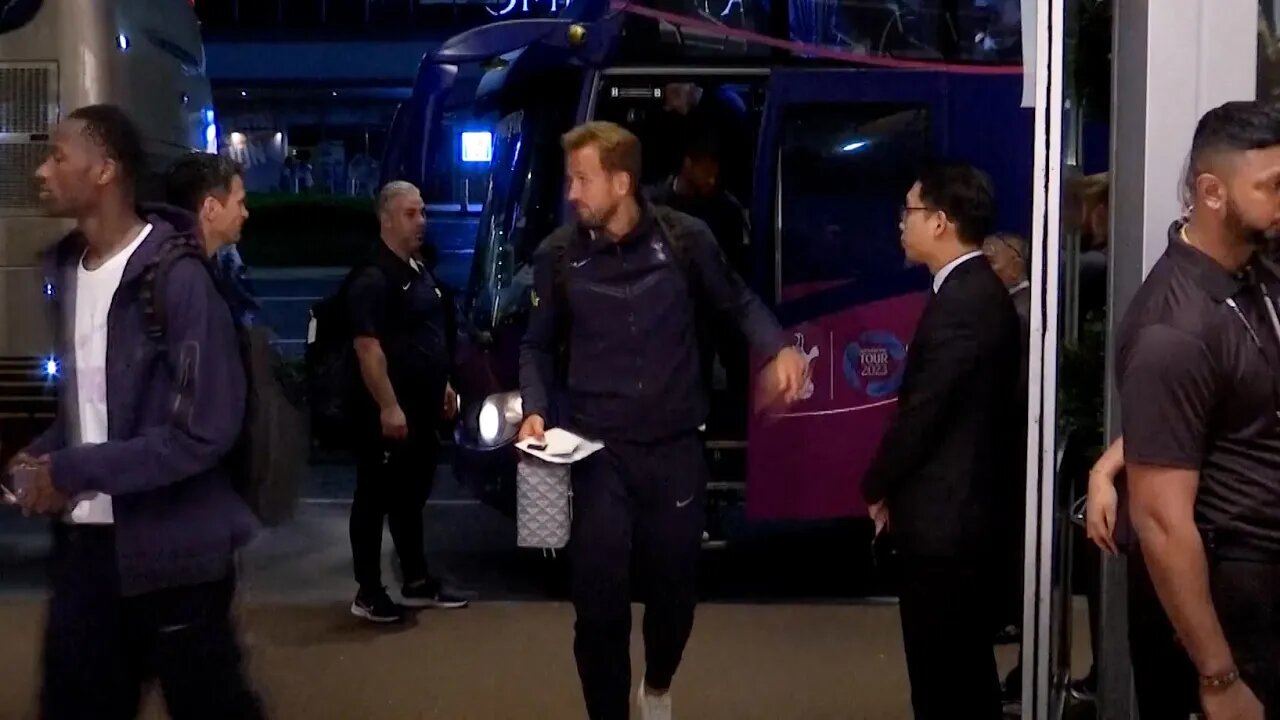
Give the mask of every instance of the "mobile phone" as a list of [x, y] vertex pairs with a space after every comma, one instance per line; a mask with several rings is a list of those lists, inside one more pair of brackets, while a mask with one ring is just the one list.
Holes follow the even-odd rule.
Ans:
[[11, 468], [6, 474], [5, 481], [0, 484], [0, 492], [3, 496], [6, 503], [16, 504], [19, 498], [34, 481], [37, 468], [29, 465], [18, 465]]
[[545, 443], [536, 443], [532, 442], [527, 445], [527, 449], [540, 452], [544, 451], [548, 448]]

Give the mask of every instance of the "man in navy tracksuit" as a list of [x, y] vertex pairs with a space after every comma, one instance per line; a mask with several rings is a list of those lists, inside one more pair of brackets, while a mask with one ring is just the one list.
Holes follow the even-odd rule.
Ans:
[[[138, 132], [121, 110], [112, 106], [92, 106], [74, 111], [53, 136], [53, 152], [37, 172], [42, 201], [51, 215], [76, 219], [77, 228], [53, 249], [48, 267], [61, 367], [58, 414], [52, 426], [15, 459], [33, 479], [19, 490], [17, 501], [26, 513], [54, 516], [54, 547], [43, 662], [41, 718], [124, 720], [136, 716], [146, 680], [157, 677], [170, 713], [175, 719], [248, 720], [263, 716], [256, 697], [244, 679], [231, 614], [234, 591], [233, 553], [253, 536], [257, 522], [222, 466], [240, 433], [245, 415], [246, 380], [231, 311], [201, 259], [193, 215], [170, 207], [136, 208], [134, 187], [145, 156]], [[180, 242], [197, 250], [173, 261], [162, 276], [150, 273], [159, 257]], [[164, 338], [154, 341], [148, 337], [147, 307], [164, 308]]]
[[[669, 688], [692, 627], [696, 593], [696, 568], [705, 518], [704, 501], [708, 473], [699, 432], [708, 412], [694, 321], [695, 302], [707, 303], [722, 321], [737, 323], [758, 355], [772, 360], [761, 377], [762, 400], [793, 402], [805, 382], [809, 364], [790, 344], [770, 313], [731, 270], [706, 224], [681, 213], [649, 205], [639, 197], [640, 145], [636, 136], [610, 123], [587, 123], [564, 136], [569, 192], [578, 220], [549, 236], [536, 255], [533, 309], [521, 353], [521, 387], [525, 416], [520, 438], [540, 437], [554, 418], [569, 429], [604, 442], [606, 448], [573, 467], [574, 512], [570, 548], [573, 599], [577, 615], [575, 653], [591, 720], [624, 720], [629, 716], [631, 601], [630, 566], [634, 559], [645, 608], [646, 672], [637, 699], [644, 720], [668, 720], [671, 716]], [[553, 416], [549, 392], [559, 376], [565, 378], [565, 403]], [[568, 345], [567, 365], [556, 371], [562, 345]]]

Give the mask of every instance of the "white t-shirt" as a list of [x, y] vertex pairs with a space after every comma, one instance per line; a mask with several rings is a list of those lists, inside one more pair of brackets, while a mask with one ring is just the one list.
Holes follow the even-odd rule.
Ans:
[[[81, 444], [100, 444], [108, 441], [108, 415], [106, 377], [106, 362], [108, 335], [108, 314], [128, 260], [153, 229], [148, 223], [132, 242], [92, 271], [86, 269], [82, 258], [78, 267], [75, 298], [74, 355], [78, 413], [79, 440]], [[113, 524], [113, 510], [110, 496], [91, 491], [72, 498], [71, 509], [66, 518], [68, 522], [82, 524]]]

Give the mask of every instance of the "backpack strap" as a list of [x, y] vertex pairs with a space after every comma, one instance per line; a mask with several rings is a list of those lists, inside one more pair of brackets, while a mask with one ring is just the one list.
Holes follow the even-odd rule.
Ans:
[[572, 324], [572, 314], [567, 291], [567, 279], [570, 260], [570, 250], [576, 237], [576, 231], [570, 225], [559, 230], [546, 241], [554, 254], [552, 266], [552, 298], [555, 315], [554, 319], [558, 350], [557, 355], [557, 373], [562, 380], [567, 378], [569, 358], [570, 335]]
[[160, 294], [167, 281], [169, 272], [177, 261], [187, 257], [197, 260], [210, 275], [221, 295], [222, 288], [202, 248], [198, 248], [190, 241], [183, 239], [177, 239], [168, 243], [162, 248], [158, 257], [147, 265], [143, 272], [140, 294], [140, 299], [145, 321], [145, 330], [147, 338], [163, 349], [166, 324], [166, 308]]

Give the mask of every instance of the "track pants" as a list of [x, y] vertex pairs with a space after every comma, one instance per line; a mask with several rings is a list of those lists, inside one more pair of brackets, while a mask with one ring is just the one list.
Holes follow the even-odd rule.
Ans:
[[152, 679], [158, 680], [169, 716], [177, 720], [259, 720], [265, 716], [257, 697], [244, 674], [242, 656], [231, 614], [234, 594], [234, 575], [215, 582], [163, 589], [137, 596], [122, 597], [116, 566], [114, 527], [57, 525], [56, 529], [51, 581], [52, 589], [44, 640], [40, 717], [44, 720], [131, 720], [137, 716], [144, 686]]
[[705, 521], [705, 497], [708, 472], [699, 435], [691, 434], [663, 443], [647, 445], [612, 444], [573, 467], [573, 518], [569, 551], [572, 568], [572, 596], [576, 613], [574, 650], [590, 720], [627, 720], [632, 692], [630, 658], [632, 578], [645, 606], [643, 626], [646, 664], [645, 683], [658, 691], [669, 688], [691, 631], [697, 596], [697, 564]]

